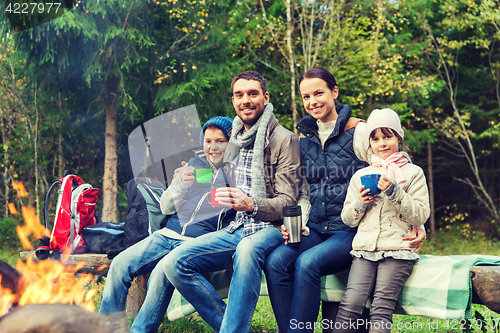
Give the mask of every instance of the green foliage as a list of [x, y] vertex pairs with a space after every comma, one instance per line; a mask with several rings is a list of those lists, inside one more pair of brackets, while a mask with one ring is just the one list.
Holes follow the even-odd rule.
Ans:
[[[231, 78], [241, 70], [257, 69], [268, 79], [270, 96], [278, 118], [285, 127], [293, 129], [292, 106], [296, 102], [299, 118], [306, 115], [299, 96], [291, 100], [291, 73], [286, 39], [288, 30], [285, 0], [168, 1], [107, 1], [85, 0], [60, 17], [38, 27], [9, 35], [5, 26], [0, 26], [0, 135], [4, 149], [0, 168], [3, 175], [0, 185], [8, 185], [13, 180], [23, 180], [29, 192], [28, 204], [40, 203], [50, 181], [66, 170], [77, 173], [96, 187], [101, 187], [104, 168], [104, 123], [107, 83], [113, 81], [118, 113], [118, 184], [121, 188], [132, 177], [127, 146], [127, 135], [136, 127], [157, 115], [186, 105], [195, 104], [202, 122], [215, 115], [234, 116], [230, 87]], [[365, 118], [373, 108], [390, 107], [400, 114], [406, 132], [405, 141], [412, 150], [413, 161], [427, 170], [427, 143], [432, 143], [436, 206], [438, 218], [445, 215], [443, 207], [455, 204], [468, 206], [467, 213], [482, 219], [493, 219], [484, 211], [484, 194], [457, 180], [474, 179], [469, 169], [463, 167], [466, 156], [459, 145], [465, 145], [468, 136], [474, 149], [479, 176], [498, 207], [500, 172], [500, 105], [499, 11], [494, 1], [451, 0], [308, 2], [291, 0], [291, 33], [296, 79], [310, 66], [324, 66], [335, 75], [340, 91], [339, 103], [349, 103], [355, 116]], [[447, 64], [452, 85], [448, 83], [443, 64]], [[35, 184], [38, 178], [39, 197], [35, 199]], [[461, 114], [457, 118], [453, 111], [453, 102]], [[6, 201], [16, 200], [12, 191]], [[124, 206], [122, 194], [117, 205]], [[430, 31], [435, 38], [436, 44], [429, 37]], [[450, 86], [455, 92], [450, 100]], [[443, 56], [444, 62], [439, 64], [439, 55]]]
[[[0, 240], [1, 248], [6, 249], [20, 249], [20, 243], [19, 239], [17, 235], [16, 227], [20, 225], [19, 220], [11, 215], [0, 219]], [[6, 259], [1, 259], [4, 260]]]
[[422, 254], [445, 255], [457, 255], [478, 254], [493, 255], [500, 256], [500, 252], [499, 241], [486, 238], [485, 234], [480, 231], [473, 230], [470, 224], [468, 225], [454, 224], [447, 227], [441, 228], [436, 232], [436, 236], [431, 239], [427, 239], [423, 244], [419, 253]]

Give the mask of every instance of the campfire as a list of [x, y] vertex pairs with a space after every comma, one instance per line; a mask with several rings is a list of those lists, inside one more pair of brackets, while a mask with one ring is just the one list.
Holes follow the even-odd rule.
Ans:
[[[85, 261], [75, 265], [67, 265], [63, 262], [49, 259], [38, 262], [28, 259], [25, 263], [19, 259], [15, 268], [0, 260], [0, 332], [76, 332], [129, 332], [127, 324], [123, 314], [100, 316], [95, 313], [95, 300], [98, 290], [92, 287], [93, 276], [89, 273], [85, 274], [76, 274], [79, 270], [85, 266]], [[21, 211], [26, 225], [17, 227], [17, 233], [24, 249], [34, 250], [29, 238], [31, 234], [36, 240], [44, 236], [50, 236], [50, 232], [41, 224], [34, 208], [22, 206]], [[22, 182], [13, 182], [13, 188], [18, 191], [18, 197], [26, 197], [27, 193]], [[17, 210], [13, 204], [9, 204], [10, 214], [17, 214]]]

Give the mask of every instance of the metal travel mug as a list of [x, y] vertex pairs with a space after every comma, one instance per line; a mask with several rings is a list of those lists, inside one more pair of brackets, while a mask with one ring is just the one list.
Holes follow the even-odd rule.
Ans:
[[299, 245], [301, 242], [301, 231], [302, 225], [301, 210], [301, 206], [287, 206], [283, 208], [283, 220], [284, 224], [287, 229], [289, 234], [288, 243], [289, 246]]

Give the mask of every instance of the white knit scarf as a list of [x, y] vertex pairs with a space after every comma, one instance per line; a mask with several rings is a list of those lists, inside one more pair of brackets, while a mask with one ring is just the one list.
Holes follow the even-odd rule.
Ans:
[[251, 196], [257, 198], [266, 198], [266, 193], [264, 167], [264, 146], [266, 141], [267, 127], [273, 115], [273, 105], [269, 102], [265, 108], [263, 113], [252, 127], [246, 132], [242, 129], [244, 124], [239, 116], [236, 116], [233, 122], [232, 133], [230, 140], [225, 152], [224, 162], [231, 162], [238, 156], [240, 148], [251, 148], [253, 144], [253, 151], [251, 175], [252, 176], [251, 185]]

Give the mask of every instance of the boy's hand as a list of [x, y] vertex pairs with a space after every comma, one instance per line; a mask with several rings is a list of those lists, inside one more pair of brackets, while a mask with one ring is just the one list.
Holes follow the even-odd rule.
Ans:
[[230, 206], [237, 211], [254, 212], [254, 203], [251, 197], [250, 197], [237, 188], [226, 187], [222, 187], [217, 189], [215, 198], [217, 202], [223, 206]]
[[385, 191], [392, 183], [393, 181], [393, 179], [384, 175], [381, 175], [379, 179], [378, 185], [377, 186], [381, 191]]
[[366, 206], [375, 200], [375, 196], [373, 195], [368, 195], [368, 194], [370, 191], [370, 189], [366, 189], [365, 191], [365, 187], [363, 184], [360, 190], [360, 195], [359, 197], [362, 204]]
[[195, 179], [194, 175], [195, 169], [193, 166], [189, 166], [184, 168], [179, 172], [180, 178], [182, 182], [185, 186], [189, 187], [193, 184]]
[[175, 179], [184, 168], [186, 166], [187, 162], [183, 161], [181, 163], [182, 166], [174, 170], [174, 174], [172, 179]]

